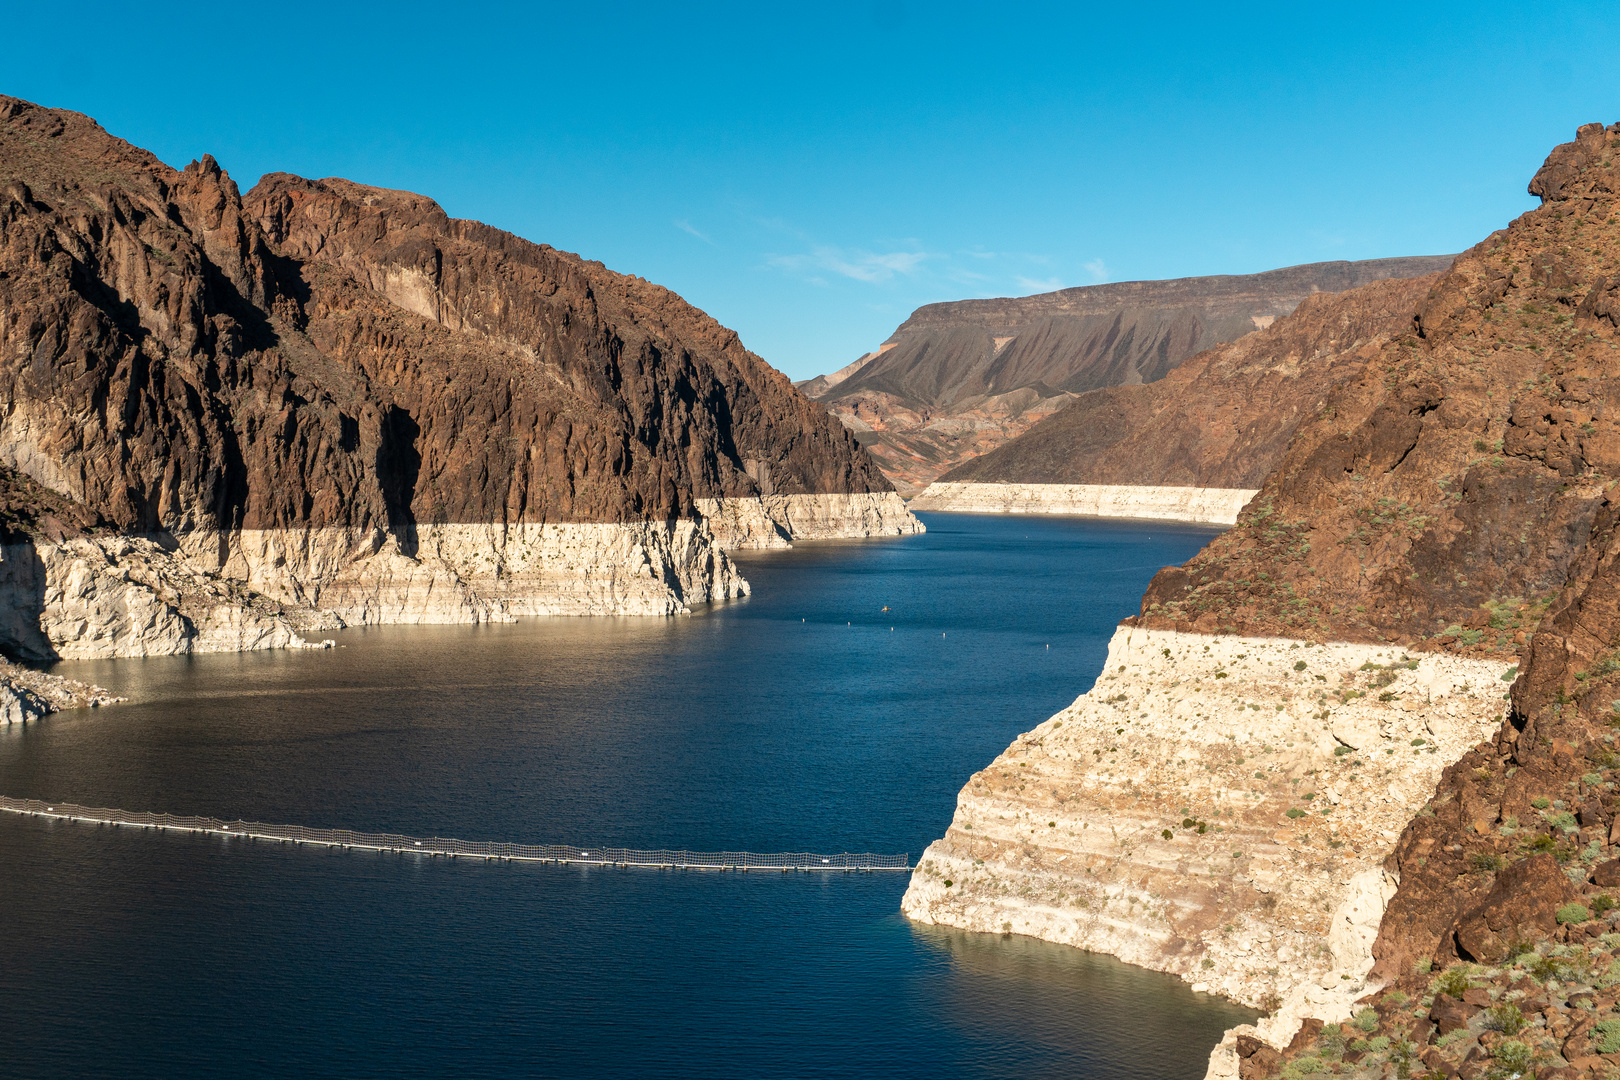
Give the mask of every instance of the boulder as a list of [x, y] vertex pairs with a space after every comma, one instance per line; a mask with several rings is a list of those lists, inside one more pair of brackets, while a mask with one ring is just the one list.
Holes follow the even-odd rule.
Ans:
[[1510, 945], [1518, 941], [1533, 941], [1550, 936], [1556, 928], [1555, 913], [1575, 896], [1571, 883], [1551, 854], [1541, 853], [1511, 865], [1498, 874], [1491, 890], [1484, 900], [1464, 914], [1457, 922], [1454, 933], [1459, 954], [1479, 962], [1494, 962], [1505, 958]]

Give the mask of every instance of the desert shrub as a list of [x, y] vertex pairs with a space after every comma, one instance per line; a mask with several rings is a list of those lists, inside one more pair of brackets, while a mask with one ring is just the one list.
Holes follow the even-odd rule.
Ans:
[[1603, 894], [1593, 898], [1591, 905], [1594, 914], [1600, 916], [1604, 914], [1615, 907], [1615, 900], [1607, 894]]
[[1531, 801], [1531, 806], [1538, 810], [1542, 810], [1547, 809], [1550, 805], [1550, 800], [1545, 797], [1539, 797]]
[[1162, 838], [1167, 841], [1173, 839], [1173, 832], [1169, 829], [1164, 829], [1161, 833]]
[[1517, 1034], [1524, 1026], [1525, 1020], [1519, 1008], [1513, 1003], [1504, 1002], [1493, 1006], [1486, 1010], [1482, 1025], [1487, 1029], [1501, 1032], [1509, 1036]]
[[1294, 807], [1287, 811], [1285, 816], [1291, 819], [1297, 819], [1306, 816], [1306, 812], [1298, 807]]
[[1555, 914], [1556, 921], [1560, 924], [1585, 922], [1591, 919], [1592, 913], [1590, 909], [1580, 903], [1572, 902], [1559, 908]]
[[1511, 1075], [1521, 1075], [1528, 1070], [1533, 1054], [1531, 1047], [1521, 1041], [1510, 1039], [1502, 1042], [1496, 1046], [1492, 1053], [1498, 1064]]
[[1369, 1033], [1377, 1029], [1379, 1019], [1376, 1010], [1369, 1008], [1364, 1008], [1356, 1014], [1353, 1021], [1358, 1029]]
[[1293, 670], [1298, 671], [1305, 671], [1307, 668], [1307, 663], [1303, 660], [1298, 660], [1293, 666]]
[[1324, 1071], [1328, 1067], [1320, 1058], [1313, 1055], [1305, 1055], [1287, 1064], [1282, 1071], [1281, 1075], [1288, 1080], [1295, 1080], [1295, 1078], [1310, 1075]]
[[1473, 870], [1481, 872], [1488, 872], [1493, 873], [1501, 869], [1501, 858], [1494, 854], [1477, 852], [1470, 856], [1470, 864]]
[[1598, 1051], [1605, 1054], [1620, 1052], [1620, 1018], [1612, 1018], [1598, 1022], [1595, 1026], [1595, 1031], [1599, 1033], [1598, 1044]]
[[1470, 987], [1469, 968], [1464, 965], [1457, 965], [1449, 968], [1436, 979], [1432, 985], [1433, 989], [1437, 992], [1445, 993], [1455, 998], [1460, 998]]

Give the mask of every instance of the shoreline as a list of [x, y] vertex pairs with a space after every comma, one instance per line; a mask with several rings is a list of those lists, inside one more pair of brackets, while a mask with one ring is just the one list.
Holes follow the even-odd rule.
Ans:
[[699, 500], [699, 518], [617, 523], [416, 525], [400, 532], [379, 529], [297, 528], [137, 536], [98, 535], [7, 544], [0, 552], [0, 632], [19, 654], [44, 661], [247, 651], [309, 647], [305, 637], [349, 625], [501, 623], [532, 616], [672, 616], [690, 613], [691, 605], [745, 597], [752, 591], [727, 552], [749, 548], [788, 548], [794, 540], [917, 535], [926, 529], [893, 491]]
[[1051, 514], [1172, 521], [1201, 524], [1234, 525], [1241, 510], [1259, 489], [1240, 489], [1131, 485], [1086, 485], [934, 482], [907, 503], [911, 510], [972, 513]]

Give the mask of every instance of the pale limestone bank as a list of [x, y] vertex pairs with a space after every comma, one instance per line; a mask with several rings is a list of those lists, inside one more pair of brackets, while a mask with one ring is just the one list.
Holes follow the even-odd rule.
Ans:
[[961, 790], [952, 825], [920, 860], [901, 906], [915, 920], [980, 931], [1021, 933], [1112, 955], [1133, 964], [1178, 975], [1198, 988], [1273, 1011], [1262, 1032], [1280, 1046], [1304, 1015], [1340, 1020], [1365, 988], [1373, 941], [1394, 884], [1382, 867], [1405, 823], [1423, 808], [1442, 770], [1495, 730], [1502, 716], [1505, 664], [1402, 652], [1392, 647], [1205, 635], [1121, 627], [1111, 642], [1105, 670], [1091, 691], [1016, 742]]
[[721, 548], [728, 550], [743, 548], [788, 548], [793, 540], [857, 538], [916, 535], [926, 531], [925, 526], [908, 509], [902, 497], [892, 492], [769, 495], [746, 498], [699, 499], [695, 501]]
[[362, 534], [340, 529], [260, 530], [153, 537], [89, 537], [8, 545], [0, 554], [0, 632], [22, 652], [40, 659], [120, 657], [303, 647], [310, 632], [349, 625], [393, 623], [478, 623], [541, 615], [669, 615], [687, 612], [690, 604], [746, 596], [748, 586], [700, 520], [630, 524], [418, 526], [405, 542], [384, 531]]
[[25, 723], [65, 709], [92, 708], [127, 700], [113, 695], [102, 687], [34, 670], [0, 658], [0, 726]]
[[793, 539], [908, 535], [924, 529], [891, 492], [708, 500], [706, 519], [611, 524], [419, 525], [402, 534], [334, 528], [203, 532], [145, 537], [103, 536], [12, 544], [0, 549], [0, 634], [22, 653], [40, 659], [81, 659], [308, 647], [312, 632], [349, 625], [507, 622], [533, 616], [667, 616], [688, 613], [692, 605], [747, 596], [749, 586], [725, 552], [728, 547], [786, 547]]
[[1160, 520], [1227, 525], [1234, 524], [1241, 509], [1256, 494], [1256, 490], [1241, 489], [1123, 485], [1092, 485], [942, 482], [933, 482], [909, 503], [912, 510], [984, 513], [1059, 514]]

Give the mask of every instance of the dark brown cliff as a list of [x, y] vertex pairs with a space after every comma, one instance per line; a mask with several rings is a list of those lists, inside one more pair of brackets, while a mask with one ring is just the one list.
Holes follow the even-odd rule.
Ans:
[[[1345, 387], [1300, 433], [1244, 521], [1184, 568], [1163, 571], [1145, 601], [1142, 622], [1410, 640], [1416, 647], [1519, 656], [1498, 734], [1447, 769], [1428, 805], [1403, 831], [1390, 861], [1400, 877], [1373, 948], [1381, 990], [1365, 998], [1356, 1025], [1311, 1025], [1281, 1054], [1240, 1038], [1241, 1076], [1296, 1075], [1342, 1061], [1371, 1076], [1613, 1075], [1620, 1014], [1615, 988], [1620, 905], [1620, 546], [1620, 436], [1612, 413], [1620, 388], [1620, 127], [1591, 124], [1552, 153], [1529, 187], [1544, 203], [1463, 256], [1426, 298], [1409, 333], [1386, 348], [1366, 380]], [[1281, 1070], [1306, 1056], [1317, 1064]]]
[[1356, 640], [1385, 640], [1502, 656], [1517, 649], [1565, 581], [1587, 538], [1608, 486], [1620, 477], [1620, 427], [1611, 403], [1620, 399], [1620, 338], [1609, 308], [1620, 268], [1620, 225], [1612, 209], [1612, 136], [1596, 125], [1581, 134], [1583, 181], [1563, 180], [1565, 194], [1553, 198], [1541, 176], [1531, 189], [1548, 200], [1458, 258], [1421, 302], [1409, 331], [1380, 348], [1356, 378], [1340, 385], [1298, 427], [1290, 447], [1238, 524], [1183, 568], [1161, 573], [1143, 600], [1145, 624]]
[[827, 405], [875, 452], [886, 471], [905, 486], [922, 486], [959, 463], [994, 449], [1081, 394], [1106, 387], [1156, 382], [1194, 355], [1266, 326], [1318, 292], [1343, 292], [1384, 278], [1421, 276], [1445, 268], [1450, 255], [1311, 264], [1254, 274], [1106, 284], [1019, 298], [956, 301], [919, 307], [876, 353], [837, 380], [825, 375], [802, 386]]
[[348, 183], [271, 175], [245, 198], [209, 157], [178, 172], [78, 115], [0, 97], [0, 460], [130, 532], [340, 526], [394, 530], [418, 522], [616, 522], [693, 516], [693, 498], [757, 494], [764, 475], [777, 493], [888, 491], [889, 485], [844, 428], [739, 343], [735, 335], [663, 288], [476, 223], [451, 220], [428, 198]]
[[1410, 329], [1412, 313], [1439, 275], [1421, 277], [1380, 281], [1343, 292], [1314, 294], [1269, 327], [1191, 358], [1157, 382], [1090, 390], [1008, 443], [939, 477], [942, 482], [1134, 485], [1257, 488], [1276, 465], [1300, 421], [1321, 409], [1328, 392], [1355, 376], [1388, 339]]

